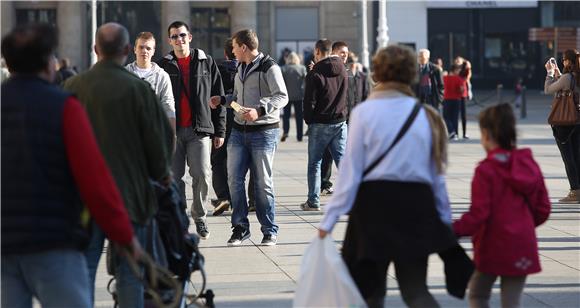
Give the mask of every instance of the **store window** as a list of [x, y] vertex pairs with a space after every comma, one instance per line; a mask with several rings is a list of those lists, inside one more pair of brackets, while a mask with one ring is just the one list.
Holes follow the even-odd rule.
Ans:
[[224, 54], [223, 49], [225, 41], [230, 37], [230, 16], [227, 8], [192, 8], [191, 17], [192, 18], [190, 28], [193, 38], [191, 43], [192, 47], [201, 49], [208, 53], [215, 59], [224, 59]]
[[529, 72], [534, 71], [537, 64], [533, 61], [529, 61], [530, 57], [535, 53], [535, 49], [530, 45], [526, 33], [487, 33], [484, 40], [484, 69], [492, 76], [527, 76]]
[[580, 26], [580, 3], [577, 1], [554, 1], [554, 19], [556, 23], [561, 26], [567, 25], [570, 26]]
[[16, 22], [18, 25], [30, 23], [47, 23], [56, 26], [57, 21], [56, 14], [56, 9], [16, 9]]
[[284, 56], [291, 52], [296, 52], [302, 59], [306, 66], [313, 59], [314, 45], [319, 38], [318, 17], [318, 8], [286, 8], [282, 7], [276, 9], [276, 54], [279, 64], [284, 64]]

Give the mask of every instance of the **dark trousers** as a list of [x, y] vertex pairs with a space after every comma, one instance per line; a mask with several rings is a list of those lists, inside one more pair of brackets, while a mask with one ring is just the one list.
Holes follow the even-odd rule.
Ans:
[[294, 110], [296, 123], [297, 139], [299, 141], [301, 141], [303, 137], [303, 104], [302, 100], [292, 100], [284, 107], [283, 118], [283, 135], [287, 136], [289, 132], [290, 127], [291, 107], [294, 106]]
[[212, 185], [218, 199], [221, 200], [230, 200], [230, 194], [228, 184], [227, 161], [227, 145], [231, 131], [231, 127], [234, 115], [233, 113], [233, 109], [227, 107], [226, 128], [225, 143], [219, 149], [215, 149], [212, 145], [211, 159], [212, 175]]
[[402, 298], [406, 305], [410, 307], [439, 307], [433, 296], [429, 292], [426, 281], [427, 275], [427, 266], [428, 256], [413, 259], [387, 260], [380, 262], [373, 260], [361, 260], [352, 265], [347, 262], [347, 266], [356, 285], [369, 306], [369, 308], [382, 307], [386, 293], [387, 281], [387, 271], [390, 263], [393, 262], [395, 267], [395, 272]]
[[460, 103], [460, 112], [462, 127], [463, 136], [465, 137], [467, 135], [466, 132], [466, 106], [468, 99], [469, 98], [463, 97]]
[[332, 188], [333, 184], [330, 180], [332, 172], [332, 168], [333, 160], [330, 150], [327, 148], [324, 153], [322, 160], [321, 167], [321, 190]]
[[458, 116], [460, 104], [461, 100], [445, 100], [443, 103], [443, 116], [450, 136], [453, 133], [458, 134]]
[[556, 140], [557, 145], [562, 157], [564, 163], [565, 169], [571, 190], [575, 190], [580, 189], [580, 125], [573, 126], [552, 126], [553, 134]]

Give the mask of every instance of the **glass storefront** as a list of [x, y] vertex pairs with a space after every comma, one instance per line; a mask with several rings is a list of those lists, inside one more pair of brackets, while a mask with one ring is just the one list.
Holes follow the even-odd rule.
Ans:
[[224, 59], [224, 43], [230, 36], [230, 16], [227, 8], [198, 8], [196, 7], [191, 9], [191, 23], [190, 27], [193, 38], [191, 45], [192, 47], [201, 49], [208, 53], [215, 59], [219, 61]]

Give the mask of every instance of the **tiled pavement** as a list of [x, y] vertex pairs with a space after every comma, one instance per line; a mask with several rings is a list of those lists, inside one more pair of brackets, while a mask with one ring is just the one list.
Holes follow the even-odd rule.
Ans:
[[[238, 247], [227, 247], [226, 242], [230, 235], [230, 218], [228, 214], [216, 217], [208, 216], [211, 237], [201, 243], [201, 250], [206, 259], [207, 284], [216, 294], [215, 302], [218, 307], [290, 307], [298, 279], [301, 257], [305, 248], [315, 235], [316, 227], [322, 216], [322, 212], [302, 212], [298, 205], [306, 200], [307, 188], [306, 172], [307, 154], [307, 142], [297, 142], [294, 135], [294, 127], [292, 122], [291, 134], [287, 141], [280, 144], [275, 157], [274, 175], [277, 209], [277, 219], [280, 229], [277, 246], [263, 247], [259, 245], [262, 236], [255, 215], [250, 215], [252, 238]], [[524, 307], [580, 307], [580, 205], [569, 205], [553, 204], [553, 212], [547, 223], [537, 229], [543, 272], [528, 277], [522, 303]], [[543, 171], [552, 202], [565, 195], [568, 188], [563, 165], [549, 128], [545, 121], [549, 108], [550, 98], [536, 93], [528, 95], [528, 119], [518, 121], [519, 146], [531, 147]], [[469, 105], [468, 110], [469, 117], [468, 130], [471, 140], [460, 140], [450, 144], [450, 165], [448, 170], [447, 183], [453, 210], [453, 217], [457, 217], [469, 207], [470, 183], [475, 165], [485, 155], [479, 143], [479, 131], [474, 117], [481, 108], [475, 105]], [[429, 261], [428, 281], [430, 289], [442, 307], [466, 307], [467, 303], [448, 296], [445, 291], [442, 264], [437, 256], [432, 256]], [[96, 307], [112, 307], [112, 301], [105, 289], [108, 279], [103, 263], [97, 280]], [[386, 306], [391, 307], [403, 307], [392, 268], [389, 273]], [[339, 245], [344, 235], [346, 220], [343, 216], [332, 235]], [[492, 307], [499, 306], [498, 285], [496, 284], [491, 302]], [[462, 244], [471, 254], [471, 242], [462, 239]], [[322, 197], [323, 205], [329, 197]]]

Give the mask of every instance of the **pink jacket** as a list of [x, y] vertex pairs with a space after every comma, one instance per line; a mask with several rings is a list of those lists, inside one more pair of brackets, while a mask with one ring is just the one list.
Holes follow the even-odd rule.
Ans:
[[551, 207], [541, 171], [538, 165], [534, 160], [530, 149], [519, 149], [508, 151], [501, 149], [497, 149], [489, 152], [487, 158], [481, 161], [475, 172], [472, 182], [471, 207], [461, 218], [453, 223], [453, 229], [458, 236], [471, 236], [474, 248], [474, 260], [477, 270], [487, 274], [511, 276], [525, 275], [541, 271], [535, 227], [545, 222], [549, 215]]

